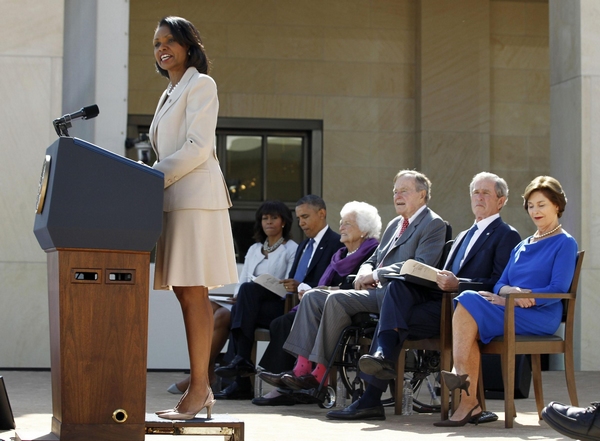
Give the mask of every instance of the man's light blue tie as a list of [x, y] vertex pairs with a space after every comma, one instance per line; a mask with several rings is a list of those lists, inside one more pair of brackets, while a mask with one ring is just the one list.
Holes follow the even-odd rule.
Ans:
[[474, 234], [477, 230], [477, 226], [475, 223], [467, 233], [458, 250], [456, 254], [453, 262], [452, 269], [453, 274], [457, 274], [461, 266], [461, 262], [465, 256], [466, 250]]
[[312, 255], [314, 243], [314, 239], [310, 238], [308, 243], [302, 255], [299, 263], [293, 278], [299, 282], [303, 282], [307, 272], [310, 260]]

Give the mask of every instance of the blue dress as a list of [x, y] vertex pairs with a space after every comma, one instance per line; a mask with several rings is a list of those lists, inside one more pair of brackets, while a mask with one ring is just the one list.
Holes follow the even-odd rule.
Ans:
[[[563, 293], [569, 290], [574, 274], [577, 252], [577, 244], [574, 238], [566, 233], [531, 243], [531, 237], [524, 240], [512, 250], [509, 261], [494, 289], [496, 295], [504, 285], [530, 289], [535, 293]], [[558, 299], [536, 299], [536, 305], [529, 308], [515, 307], [515, 322], [516, 334], [533, 335], [552, 335], [559, 327], [562, 314], [562, 302]], [[475, 291], [465, 291], [453, 300], [467, 309], [477, 323], [481, 341], [487, 343], [494, 338], [504, 334], [504, 306], [494, 305]]]

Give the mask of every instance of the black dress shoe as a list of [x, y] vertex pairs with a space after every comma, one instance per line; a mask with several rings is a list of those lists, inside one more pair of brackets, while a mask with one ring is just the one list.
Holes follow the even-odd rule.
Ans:
[[[300, 391], [291, 391], [291, 394], [294, 398], [298, 404], [321, 404], [325, 401], [324, 396], [317, 396], [312, 393], [307, 393]], [[309, 391], [312, 392], [312, 390]]]
[[483, 411], [480, 415], [476, 417], [472, 417], [469, 422], [469, 423], [474, 424], [479, 424], [491, 422], [494, 422], [498, 420], [498, 415], [490, 411]]
[[299, 377], [293, 374], [286, 374], [282, 376], [281, 381], [289, 388], [293, 390], [301, 390], [319, 388], [320, 382], [311, 374], [303, 375]]
[[384, 420], [386, 419], [384, 407], [380, 405], [380, 406], [373, 407], [362, 409], [358, 409], [360, 401], [359, 399], [349, 406], [341, 410], [330, 411], [326, 415], [327, 419], [348, 420]]
[[396, 378], [396, 367], [395, 363], [385, 358], [382, 353], [378, 351], [373, 355], [363, 355], [359, 360], [358, 364], [360, 370], [366, 374], [371, 375], [378, 379], [385, 380], [390, 380]]
[[295, 405], [297, 402], [293, 394], [282, 394], [274, 398], [259, 397], [252, 399], [252, 404], [263, 406], [288, 406]]
[[239, 376], [245, 377], [250, 376], [255, 374], [255, 368], [253, 364], [249, 361], [245, 359], [238, 355], [236, 355], [229, 365], [221, 367], [215, 369], [215, 374], [221, 377], [226, 377], [224, 378]]
[[600, 402], [594, 402], [587, 408], [574, 407], [555, 402], [552, 402], [542, 410], [542, 416], [549, 426], [560, 433], [569, 437], [580, 440], [600, 440]]
[[217, 399], [245, 400], [253, 399], [254, 394], [252, 388], [250, 384], [244, 385], [240, 385], [235, 381], [228, 386], [228, 387], [217, 393], [214, 393], [214, 397]]
[[292, 374], [292, 371], [288, 371], [277, 374], [272, 373], [264, 371], [258, 375], [260, 379], [273, 386], [278, 387], [287, 388], [287, 385], [282, 381], [282, 377], [286, 374]]

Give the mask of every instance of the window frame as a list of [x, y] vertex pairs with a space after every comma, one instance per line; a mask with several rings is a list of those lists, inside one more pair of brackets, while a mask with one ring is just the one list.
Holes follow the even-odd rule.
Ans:
[[[297, 136], [299, 132], [304, 132], [307, 137], [308, 145], [304, 152], [304, 160], [307, 165], [304, 170], [304, 193], [322, 195], [323, 179], [322, 175], [323, 165], [323, 120], [276, 119], [267, 118], [219, 117], [217, 123], [217, 137], [223, 137], [228, 134], [235, 135], [262, 136]], [[226, 155], [224, 142], [217, 141], [217, 152], [222, 170], [226, 170], [224, 162]], [[236, 206], [242, 208], [247, 204], [243, 201], [236, 201]], [[265, 197], [266, 188], [263, 188], [262, 198]], [[263, 176], [264, 181], [266, 184], [266, 176]], [[252, 202], [253, 206], [257, 202]]]

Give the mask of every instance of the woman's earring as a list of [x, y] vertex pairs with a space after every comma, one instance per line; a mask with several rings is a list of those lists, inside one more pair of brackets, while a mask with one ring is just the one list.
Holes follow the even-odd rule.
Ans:
[[187, 54], [188, 54], [189, 57], [191, 55], [191, 51], [189, 49]]

